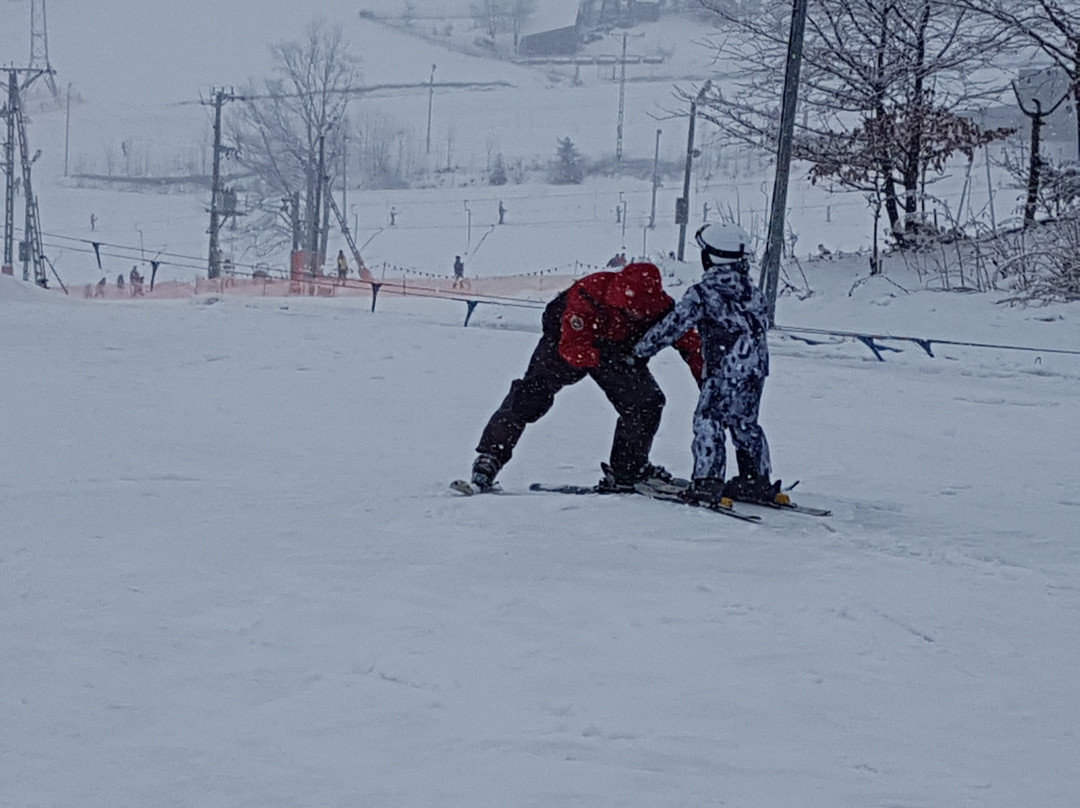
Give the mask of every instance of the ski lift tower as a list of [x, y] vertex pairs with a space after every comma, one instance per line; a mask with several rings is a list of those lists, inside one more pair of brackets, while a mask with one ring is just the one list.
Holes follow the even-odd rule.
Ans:
[[46, 0], [31, 0], [31, 43], [29, 69], [42, 71], [45, 81], [54, 99], [60, 97], [54, 77], [54, 73], [49, 60], [46, 9]]
[[[16, 180], [21, 181], [25, 207], [24, 239], [19, 245], [19, 259], [23, 265], [23, 279], [28, 280], [32, 264], [35, 283], [43, 287], [47, 285], [46, 261], [42, 249], [40, 222], [38, 207], [32, 184], [32, 166], [39, 154], [30, 155], [25, 118], [21, 102], [22, 94], [31, 83], [45, 72], [39, 69], [9, 67], [0, 69], [0, 73], [7, 73], [7, 99], [0, 113], [6, 120], [6, 135], [3, 151], [3, 171], [5, 175], [5, 196], [3, 258], [2, 273], [13, 274], [14, 218]], [[21, 85], [18, 78], [22, 74], [27, 76]], [[18, 166], [16, 162], [16, 152], [18, 152]]]

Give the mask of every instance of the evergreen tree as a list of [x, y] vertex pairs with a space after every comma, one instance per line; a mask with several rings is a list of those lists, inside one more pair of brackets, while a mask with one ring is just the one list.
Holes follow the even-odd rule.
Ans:
[[508, 180], [507, 173], [502, 154], [500, 153], [496, 155], [494, 166], [489, 176], [489, 184], [496, 186], [501, 186], [507, 184]]
[[581, 166], [582, 157], [569, 136], [557, 140], [558, 144], [551, 179], [554, 184], [580, 184], [583, 179], [583, 170]]

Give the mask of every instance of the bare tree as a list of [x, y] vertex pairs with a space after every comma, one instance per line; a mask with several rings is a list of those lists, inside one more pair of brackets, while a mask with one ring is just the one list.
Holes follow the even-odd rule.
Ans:
[[[273, 227], [279, 238], [259, 241], [265, 251], [279, 246], [286, 237], [297, 238], [293, 231], [298, 220], [302, 229], [301, 244], [318, 253], [325, 238], [326, 222], [322, 206], [340, 160], [346, 110], [352, 89], [360, 79], [360, 60], [350, 52], [339, 27], [327, 28], [322, 21], [311, 22], [302, 39], [272, 45], [274, 68], [272, 76], [243, 93], [243, 102], [233, 120], [233, 135], [242, 162], [257, 176], [258, 209], [264, 214], [250, 224], [254, 229]], [[282, 200], [300, 199], [299, 211], [283, 210]]]
[[358, 178], [364, 187], [385, 189], [407, 187], [410, 178], [417, 170], [423, 151], [423, 144], [419, 142], [414, 131], [404, 126], [381, 111], [369, 110], [362, 114], [355, 123], [350, 136], [351, 149], [355, 155], [353, 165], [358, 171]]
[[537, 0], [508, 0], [508, 7], [507, 9], [513, 33], [513, 43], [515, 51], [518, 46], [521, 32], [531, 16], [535, 13], [537, 6]]
[[508, 0], [479, 0], [470, 5], [470, 13], [477, 25], [492, 42], [498, 33], [504, 30], [509, 16], [508, 7]]
[[[970, 76], [1008, 41], [997, 26], [944, 0], [811, 0], [803, 56], [800, 96], [803, 117], [794, 157], [812, 162], [819, 177], [829, 174], [846, 187], [880, 196], [891, 233], [902, 246], [918, 228], [925, 172], [941, 169], [948, 154], [983, 143], [982, 131], [971, 122], [961, 122], [955, 112], [991, 89], [974, 83]], [[735, 57], [739, 70], [733, 100], [723, 96], [719, 83], [699, 110], [728, 134], [761, 146], [775, 138], [779, 115], [777, 91], [785, 67], [788, 29], [785, 4], [771, 6], [755, 17], [736, 12], [724, 0], [700, 0], [731, 28], [732, 35], [717, 44], [721, 58]]]
[[1080, 7], [1077, 2], [1062, 2], [1058, 0], [952, 0], [958, 7], [994, 21], [1026, 44], [1047, 57], [1064, 72], [1070, 81], [1077, 124], [1077, 153], [1080, 160]]

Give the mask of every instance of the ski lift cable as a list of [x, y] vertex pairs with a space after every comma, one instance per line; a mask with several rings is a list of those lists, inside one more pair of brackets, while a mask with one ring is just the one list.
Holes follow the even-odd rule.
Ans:
[[916, 343], [933, 358], [932, 348], [933, 344], [1042, 353], [1053, 353], [1080, 356], [1080, 350], [1011, 345], [1005, 344], [987, 343], [883, 334], [868, 332], [859, 332], [797, 327], [773, 326], [773, 331], [791, 334], [809, 334], [835, 336], [853, 338], [861, 341], [873, 350], [876, 341], [900, 341]]

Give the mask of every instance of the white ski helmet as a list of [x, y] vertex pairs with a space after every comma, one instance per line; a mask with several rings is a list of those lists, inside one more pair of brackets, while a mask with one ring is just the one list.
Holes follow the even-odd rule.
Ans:
[[705, 268], [712, 266], [741, 263], [746, 264], [748, 260], [748, 246], [751, 238], [742, 228], [732, 223], [721, 222], [706, 224], [697, 230], [695, 239], [702, 252], [702, 263]]

